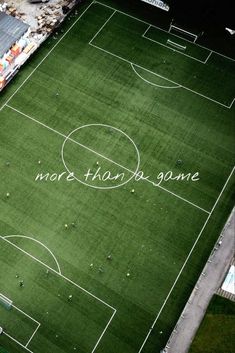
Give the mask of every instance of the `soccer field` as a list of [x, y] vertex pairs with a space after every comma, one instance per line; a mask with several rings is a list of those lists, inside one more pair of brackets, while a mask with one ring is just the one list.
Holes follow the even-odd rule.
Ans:
[[[113, 1], [102, 2], [86, 2], [78, 16], [66, 21], [57, 39], [50, 38], [20, 73], [0, 98], [0, 164], [1, 172], [0, 195], [0, 293], [13, 302], [10, 310], [0, 303], [0, 327], [4, 327], [4, 334], [0, 336], [0, 352], [15, 353], [73, 353], [149, 353], [158, 352], [164, 347], [182, 309], [233, 206], [234, 200], [234, 127], [235, 60], [226, 57], [181, 39], [140, 19], [115, 9]], [[174, 178], [181, 173], [196, 175], [198, 180], [162, 180], [162, 174], [171, 171]], [[167, 44], [168, 40], [187, 46], [184, 52]]]

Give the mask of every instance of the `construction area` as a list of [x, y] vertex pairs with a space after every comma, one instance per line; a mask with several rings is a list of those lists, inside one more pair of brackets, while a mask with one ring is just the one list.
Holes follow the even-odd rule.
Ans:
[[72, 10], [74, 6], [82, 1], [76, 0], [42, 0], [16, 0], [5, 2], [0, 0], [0, 33], [1, 37], [0, 50], [0, 92], [15, 75], [32, 54], [51, 33], [59, 26], [66, 16]]

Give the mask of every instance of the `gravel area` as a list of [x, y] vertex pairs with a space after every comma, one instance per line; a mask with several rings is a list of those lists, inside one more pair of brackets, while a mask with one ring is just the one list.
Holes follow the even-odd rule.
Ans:
[[27, 0], [10, 0], [6, 1], [0, 0], [0, 4], [7, 3], [7, 13], [12, 15], [15, 17], [20, 19], [30, 25], [32, 33], [36, 33], [49, 34], [56, 25], [63, 20], [65, 16], [62, 10], [62, 6], [69, 6], [75, 4], [75, 0], [51, 0], [45, 3], [31, 3]]

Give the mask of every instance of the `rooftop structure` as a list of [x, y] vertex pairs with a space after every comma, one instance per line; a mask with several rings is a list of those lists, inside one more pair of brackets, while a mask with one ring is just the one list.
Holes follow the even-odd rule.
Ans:
[[22, 37], [24, 33], [28, 30], [29, 26], [23, 22], [3, 12], [0, 12], [0, 58]]

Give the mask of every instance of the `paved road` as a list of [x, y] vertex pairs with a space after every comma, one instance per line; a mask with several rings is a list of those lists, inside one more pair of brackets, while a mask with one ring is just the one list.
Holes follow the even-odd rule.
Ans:
[[234, 255], [235, 227], [235, 208], [234, 208], [220, 236], [219, 240], [222, 240], [221, 246], [217, 243], [191, 295], [171, 336], [165, 349], [165, 353], [187, 353], [190, 347], [192, 341], [203, 318], [208, 305], [212, 297], [220, 286], [225, 276]]

